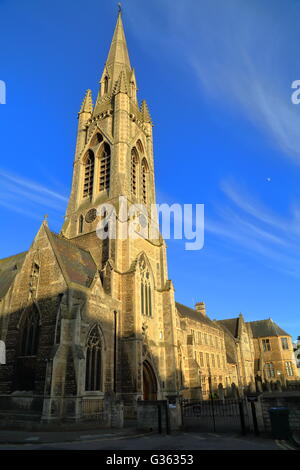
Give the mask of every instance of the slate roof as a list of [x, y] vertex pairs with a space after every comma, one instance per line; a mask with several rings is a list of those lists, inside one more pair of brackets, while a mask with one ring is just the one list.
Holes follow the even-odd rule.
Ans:
[[97, 267], [89, 251], [82, 248], [68, 240], [64, 239], [52, 232], [51, 233], [54, 244], [54, 250], [58, 257], [58, 261], [62, 263], [64, 269], [70, 281], [86, 287], [90, 287], [96, 273]]
[[217, 327], [207, 316], [191, 308], [177, 302], [176, 301], [176, 306], [177, 310], [181, 316], [187, 317], [192, 319], [192, 320], [207, 324], [208, 325], [215, 328]]
[[270, 318], [269, 319], [251, 322], [246, 322], [250, 325], [252, 332], [254, 338], [264, 337], [281, 336], [290, 336], [289, 334], [282, 329]]
[[[97, 267], [90, 252], [67, 240], [60, 237], [56, 234], [48, 229], [54, 250], [58, 258], [58, 262], [62, 264], [62, 268], [67, 275], [69, 281], [73, 282], [85, 287], [90, 287], [96, 273]], [[23, 264], [27, 252], [22, 252], [22, 253], [6, 258], [0, 260], [0, 299], [6, 294], [16, 275], [20, 270]]]
[[0, 299], [6, 294], [16, 275], [19, 271], [23, 264], [27, 251], [19, 254], [0, 260]]
[[234, 364], [238, 363], [237, 362], [235, 358], [234, 353], [233, 351], [229, 351], [226, 347], [226, 355], [227, 363]]
[[220, 320], [216, 322], [222, 326], [225, 326], [230, 333], [231, 333], [234, 338], [237, 338], [238, 334], [239, 318], [233, 318], [231, 319]]

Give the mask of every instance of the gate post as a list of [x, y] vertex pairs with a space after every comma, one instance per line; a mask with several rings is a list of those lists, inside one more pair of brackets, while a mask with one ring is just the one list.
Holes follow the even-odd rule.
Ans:
[[251, 401], [251, 408], [253, 420], [254, 430], [255, 435], [258, 436], [259, 434], [257, 419], [256, 414], [255, 406], [255, 402]]
[[259, 432], [257, 418], [256, 413], [255, 402], [259, 401], [258, 400], [258, 395], [256, 394], [249, 394], [247, 397], [248, 402], [250, 402], [251, 408], [252, 418], [254, 430], [255, 435], [257, 436], [260, 434]]
[[245, 422], [244, 404], [243, 400], [240, 400], [238, 404], [239, 404], [239, 409], [241, 425], [242, 434], [245, 435], [247, 434]]

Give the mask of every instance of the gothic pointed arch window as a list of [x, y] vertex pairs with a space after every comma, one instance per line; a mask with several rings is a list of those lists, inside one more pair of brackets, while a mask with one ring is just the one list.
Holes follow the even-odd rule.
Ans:
[[89, 144], [93, 147], [97, 146], [103, 141], [103, 137], [98, 131], [93, 137], [91, 141], [91, 144]]
[[89, 334], [87, 342], [86, 355], [86, 363], [85, 386], [85, 391], [101, 391], [102, 387], [102, 377], [103, 369], [102, 365], [103, 359], [103, 346], [102, 339], [99, 327], [96, 324], [91, 330]]
[[89, 149], [84, 162], [84, 182], [83, 197], [85, 197], [92, 196], [93, 192], [94, 171], [94, 167], [95, 161], [94, 152], [90, 149]]
[[138, 164], [139, 162], [138, 153], [135, 147], [134, 147], [131, 152], [131, 191], [132, 195], [137, 196], [138, 192]]
[[110, 178], [111, 156], [111, 152], [109, 144], [106, 142], [104, 142], [103, 148], [100, 160], [100, 181], [99, 190], [101, 191], [105, 190], [109, 191], [110, 185]]
[[136, 144], [136, 146], [140, 155], [144, 154], [144, 150], [143, 145], [140, 139], [139, 139]]
[[143, 203], [146, 204], [148, 203], [148, 196], [149, 198], [148, 191], [148, 186], [149, 168], [147, 162], [145, 158], [143, 158], [141, 165], [141, 187], [142, 195], [141, 193]]
[[151, 275], [145, 259], [142, 257], [139, 264], [140, 270], [140, 290], [141, 308], [141, 314], [149, 317], [152, 317], [153, 307], [153, 296], [151, 282]]
[[64, 294], [62, 293], [58, 295], [58, 310], [56, 318], [55, 330], [54, 339], [54, 344], [58, 344], [60, 343], [61, 331], [62, 313], [61, 304], [62, 306], [62, 301]]
[[17, 348], [17, 352], [15, 360], [15, 364], [12, 385], [13, 390], [28, 391], [33, 391], [35, 388], [36, 366], [38, 354], [40, 323], [40, 315], [36, 305], [33, 304], [25, 310], [22, 317], [20, 325], [19, 342]]
[[21, 325], [21, 330], [20, 347], [19, 356], [35, 356], [37, 355], [39, 335], [39, 313], [37, 308], [35, 304], [25, 313], [23, 321]]

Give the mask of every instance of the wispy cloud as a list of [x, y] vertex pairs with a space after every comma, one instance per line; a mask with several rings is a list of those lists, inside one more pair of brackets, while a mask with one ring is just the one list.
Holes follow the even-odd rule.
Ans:
[[215, 236], [221, 242], [229, 241], [234, 250], [242, 250], [259, 258], [260, 262], [267, 264], [276, 270], [300, 278], [300, 250], [298, 241], [299, 237], [299, 222], [298, 211], [292, 208], [289, 215], [285, 219], [277, 216], [274, 212], [252, 196], [248, 194], [247, 190], [232, 180], [225, 180], [220, 183], [220, 188], [225, 197], [221, 206], [215, 208], [215, 217], [205, 218], [205, 231]]
[[300, 107], [291, 103], [291, 85], [294, 80], [300, 79], [296, 45], [299, 41], [298, 23], [300, 18], [300, 4], [292, 1], [288, 9], [286, 4], [280, 0], [252, 0], [248, 2], [239, 0], [207, 0], [176, 2], [169, 0], [152, 0], [152, 11], [159, 11], [160, 20], [150, 27], [148, 19], [150, 12], [145, 13], [145, 8], [139, 1], [133, 0], [130, 13], [133, 25], [143, 23], [143, 29], [133, 28], [136, 34], [140, 34], [140, 41], [155, 41], [155, 51], [159, 47], [170, 58], [179, 63], [190, 66], [198, 80], [199, 88], [222, 106], [228, 107], [252, 120], [264, 133], [271, 145], [276, 147], [284, 155], [300, 163]]
[[62, 217], [67, 203], [67, 198], [63, 195], [36, 182], [8, 172], [0, 169], [0, 205], [15, 212], [36, 220], [40, 220], [41, 214], [50, 211], [54, 214], [54, 217]]

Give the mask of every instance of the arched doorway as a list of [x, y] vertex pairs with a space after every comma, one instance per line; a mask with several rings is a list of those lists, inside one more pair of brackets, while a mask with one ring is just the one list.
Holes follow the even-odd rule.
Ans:
[[157, 400], [157, 382], [155, 374], [152, 367], [149, 363], [148, 361], [144, 361], [143, 366], [143, 399], [146, 400]]

